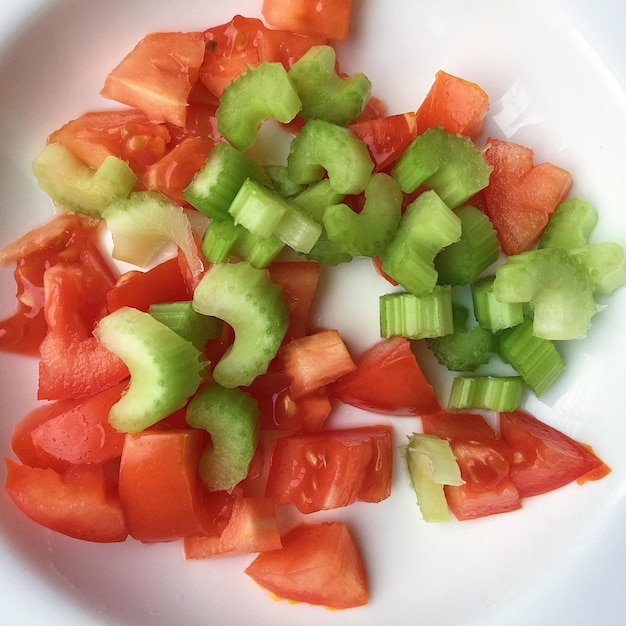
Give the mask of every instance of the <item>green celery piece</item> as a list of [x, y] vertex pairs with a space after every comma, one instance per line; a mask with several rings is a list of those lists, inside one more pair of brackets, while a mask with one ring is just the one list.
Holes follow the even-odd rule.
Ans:
[[198, 275], [203, 269], [190, 223], [182, 208], [171, 200], [157, 192], [151, 191], [132, 192], [129, 197], [116, 200], [102, 213], [113, 239], [113, 258], [140, 266], [147, 266], [165, 242], [173, 242], [178, 246], [185, 256], [193, 274]]
[[507, 362], [521, 375], [525, 382], [537, 396], [541, 396], [556, 380], [564, 372], [565, 364], [555, 345], [552, 341], [535, 336], [533, 332], [533, 321], [528, 317], [524, 322], [504, 331], [499, 338], [499, 350], [502, 357]]
[[96, 217], [101, 217], [103, 210], [115, 200], [128, 197], [136, 185], [137, 177], [126, 162], [114, 156], [106, 157], [101, 166], [94, 171], [62, 144], [53, 142], [48, 144], [33, 162], [32, 169], [40, 188], [50, 196], [54, 203], [72, 211]]
[[453, 314], [454, 332], [444, 336], [426, 339], [427, 346], [434, 355], [437, 361], [452, 371], [464, 371], [473, 372], [481, 365], [487, 363], [497, 351], [498, 343], [494, 334], [487, 329], [480, 326], [473, 326], [467, 330], [468, 309], [460, 304], [453, 303]]
[[265, 179], [265, 173], [262, 167], [249, 157], [227, 143], [218, 143], [209, 153], [203, 165], [183, 192], [183, 197], [195, 208], [209, 217], [216, 220], [223, 220], [229, 218], [228, 209], [244, 181], [249, 177], [262, 183]]
[[223, 326], [222, 321], [215, 318], [203, 315], [194, 310], [191, 301], [178, 301], [151, 304], [147, 312], [157, 320], [194, 345], [198, 350], [204, 351], [207, 340], [220, 337]]
[[236, 388], [226, 388], [216, 383], [212, 383], [198, 392], [190, 402], [186, 411], [186, 420], [190, 427], [206, 430], [210, 435], [211, 441], [202, 453], [199, 464], [199, 474], [204, 485], [211, 491], [226, 491], [231, 493], [237, 484], [247, 477], [250, 465], [259, 440], [259, 411], [256, 401], [248, 394]]
[[249, 385], [259, 375], [265, 372], [271, 360], [275, 357], [289, 324], [289, 311], [280, 287], [271, 282], [268, 270], [255, 268], [246, 261], [235, 263], [224, 263], [212, 265], [200, 281], [194, 292], [193, 307], [197, 312], [222, 319], [233, 328], [235, 335], [234, 343], [215, 366], [213, 372], [214, 381], [228, 388]]
[[274, 236], [297, 252], [308, 253], [319, 238], [322, 230], [321, 226], [300, 209], [298, 205], [284, 198], [272, 190], [248, 178], [243, 184], [230, 206], [229, 212], [236, 224], [240, 224], [255, 235], [265, 238]]
[[597, 211], [587, 202], [578, 198], [571, 198], [560, 203], [550, 217], [538, 244], [538, 248], [561, 248], [570, 249], [583, 247], [588, 243], [589, 238], [597, 223], [598, 219]]
[[409, 293], [393, 293], [382, 295], [379, 299], [380, 333], [383, 338], [399, 335], [412, 339], [420, 339], [443, 336], [454, 332], [451, 288], [447, 286], [435, 287], [429, 294], [419, 296]]
[[231, 254], [241, 231], [246, 229], [241, 226], [235, 224], [233, 219], [229, 215], [229, 219], [221, 220], [211, 220], [208, 225], [203, 236], [201, 250], [204, 257], [209, 263], [220, 263], [226, 261]]
[[301, 193], [305, 188], [305, 186], [294, 182], [289, 178], [287, 165], [270, 164], [264, 166], [264, 171], [272, 189], [285, 198], [291, 199]]
[[353, 256], [375, 257], [388, 245], [395, 233], [401, 218], [403, 195], [394, 179], [389, 175], [382, 173], [375, 173], [371, 178], [365, 190], [365, 205], [359, 214], [345, 204], [337, 204], [329, 206], [324, 213], [323, 220], [324, 227], [329, 240], [334, 243], [342, 250]]
[[437, 283], [438, 276], [434, 266], [434, 258], [445, 247], [460, 239], [462, 232], [461, 220], [439, 197], [434, 190], [421, 193], [407, 208], [399, 224], [394, 237], [381, 254], [382, 269], [408, 291], [416, 295], [424, 295], [432, 291]]
[[327, 171], [331, 187], [340, 194], [357, 194], [364, 191], [374, 167], [366, 144], [347, 128], [321, 120], [312, 119], [307, 121], [298, 135], [293, 139], [287, 162], [289, 177], [296, 182], [302, 184], [310, 184], [320, 181]]
[[448, 404], [448, 410], [471, 409], [483, 409], [501, 412], [507, 412], [516, 410], [521, 406], [526, 386], [522, 376], [456, 376], [453, 381]]
[[349, 77], [342, 77], [337, 74], [335, 50], [331, 45], [312, 46], [303, 56], [292, 65], [288, 72], [289, 77], [294, 85], [302, 102], [301, 116], [306, 120], [319, 119], [343, 126], [348, 124], [361, 114], [370, 96], [371, 90], [371, 82], [363, 73], [357, 73]]
[[451, 209], [460, 206], [479, 191], [487, 186], [491, 170], [482, 153], [467, 137], [450, 133], [440, 127], [427, 129], [423, 134], [418, 135], [399, 158], [392, 172], [404, 193], [411, 193], [423, 184], [434, 190]]
[[626, 253], [623, 247], [615, 242], [604, 242], [593, 244], [570, 250], [570, 254], [586, 266], [591, 276], [597, 294], [610, 296], [619, 288], [626, 285]]
[[438, 284], [465, 285], [470, 283], [499, 258], [500, 245], [496, 232], [487, 216], [480, 210], [470, 205], [464, 205], [454, 210], [460, 219], [462, 231], [460, 239], [440, 251], [434, 259], [434, 266], [438, 274]]
[[498, 300], [494, 294], [493, 285], [495, 279], [495, 275], [490, 275], [474, 281], [471, 285], [471, 289], [474, 312], [474, 314], [479, 325], [494, 332], [502, 330], [521, 324], [524, 320], [524, 308], [523, 304], [519, 302], [505, 303]]
[[252, 67], [235, 79], [224, 89], [216, 113], [219, 132], [235, 147], [244, 152], [253, 146], [256, 141], [260, 126], [266, 119], [274, 119], [283, 123], [290, 122], [300, 112], [302, 104], [294, 87], [290, 80], [284, 67], [280, 62], [263, 62], [256, 66]]
[[183, 407], [198, 388], [203, 379], [205, 365], [202, 353], [188, 341], [147, 313], [128, 307], [122, 307], [100, 320], [93, 333], [100, 343], [116, 355], [127, 365], [130, 372], [130, 384], [121, 399], [111, 409], [108, 420], [115, 429], [121, 432], [140, 432]]
[[423, 519], [428, 522], [445, 522], [450, 520], [450, 514], [443, 488], [445, 484], [458, 486], [464, 484], [459, 467], [449, 442], [434, 435], [414, 433], [408, 437], [409, 442], [406, 448], [406, 460], [412, 484], [416, 493]]
[[504, 264], [498, 267], [493, 285], [494, 294], [499, 301], [513, 303], [530, 303], [533, 310], [533, 331], [536, 336], [552, 340], [580, 339], [585, 337], [589, 329], [593, 317], [599, 309], [593, 297], [596, 286], [588, 266], [577, 256], [562, 248], [543, 248], [509, 256]]

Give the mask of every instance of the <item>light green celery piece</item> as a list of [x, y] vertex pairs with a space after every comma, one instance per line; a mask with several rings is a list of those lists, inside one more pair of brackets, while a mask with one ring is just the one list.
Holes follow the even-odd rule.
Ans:
[[40, 188], [49, 195], [55, 204], [75, 212], [101, 218], [103, 210], [114, 200], [128, 197], [136, 185], [137, 177], [126, 162], [114, 156], [106, 157], [100, 167], [94, 171], [62, 144], [53, 142], [48, 144], [33, 162], [32, 169]]
[[598, 221], [598, 214], [594, 207], [587, 202], [579, 198], [571, 198], [560, 203], [550, 217], [538, 244], [538, 248], [561, 248], [570, 249], [583, 247], [589, 242], [589, 238]]
[[448, 403], [448, 410], [471, 409], [483, 409], [504, 412], [517, 410], [521, 406], [526, 386], [522, 376], [456, 376], [453, 381]]
[[256, 141], [260, 126], [266, 119], [274, 119], [283, 123], [290, 122], [301, 110], [302, 103], [281, 62], [263, 62], [256, 66], [252, 67], [235, 79], [224, 89], [216, 113], [219, 132], [235, 147], [244, 152], [253, 146]]
[[365, 190], [365, 203], [361, 212], [357, 213], [345, 204], [337, 204], [327, 207], [323, 217], [324, 227], [329, 240], [334, 243], [342, 250], [354, 256], [375, 257], [387, 246], [394, 236], [401, 218], [403, 195], [394, 179], [389, 175], [382, 173], [375, 173], [371, 178]]
[[412, 339], [420, 339], [443, 336], [452, 333], [454, 329], [451, 288], [447, 286], [436, 287], [431, 293], [421, 296], [408, 293], [392, 293], [383, 295], [379, 297], [380, 331], [381, 337], [386, 338], [396, 335], [400, 335]]
[[291, 66], [288, 75], [295, 87], [302, 102], [301, 116], [305, 119], [319, 119], [340, 125], [346, 125], [356, 118], [363, 110], [370, 96], [371, 90], [371, 82], [364, 74], [358, 73], [345, 77], [337, 75], [336, 55], [334, 48], [328, 45], [321, 45], [312, 47]]
[[150, 191], [132, 192], [128, 198], [119, 199], [110, 204], [102, 213], [113, 239], [113, 258], [140, 266], [148, 265], [163, 245], [168, 242], [176, 244], [184, 254], [193, 275], [198, 275], [204, 270], [189, 220], [181, 207], [158, 192]]
[[201, 279], [194, 292], [193, 301], [194, 309], [200, 313], [221, 319], [233, 328], [235, 335], [234, 342], [213, 369], [213, 375], [215, 382], [229, 388], [249, 385], [259, 375], [265, 372], [271, 360], [275, 357], [286, 332], [289, 322], [289, 311], [280, 287], [272, 282], [267, 269], [258, 269], [243, 261], [236, 263], [224, 263], [212, 265]]
[[256, 401], [248, 394], [236, 388], [226, 388], [216, 383], [212, 383], [198, 392], [190, 402], [186, 411], [186, 421], [191, 427], [202, 429], [209, 433], [211, 440], [201, 455], [199, 466], [199, 474], [204, 485], [211, 491], [226, 491], [230, 493], [246, 477], [259, 440], [259, 411]]
[[149, 314], [130, 307], [122, 307], [101, 319], [93, 332], [98, 341], [122, 360], [128, 367], [130, 374], [129, 386], [118, 402], [110, 409], [109, 422], [119, 432], [140, 432], [183, 407], [198, 388], [204, 377], [205, 363], [202, 353], [191, 343]]
[[592, 279], [596, 293], [608, 296], [613, 294], [617, 289], [626, 285], [626, 253], [623, 247], [615, 242], [601, 242], [603, 243], [591, 244], [570, 250], [570, 254], [587, 267]]
[[265, 173], [273, 190], [283, 197], [286, 198], [292, 198], [298, 195], [305, 189], [304, 185], [296, 183], [289, 178], [287, 165], [270, 164], [263, 167]]
[[444, 203], [434, 191], [426, 191], [418, 196], [407, 208], [401, 219], [393, 238], [381, 254], [382, 269], [413, 295], [424, 295], [432, 291], [437, 283], [438, 275], [434, 265], [435, 256], [445, 247], [459, 240], [463, 231], [460, 218]]
[[471, 285], [471, 290], [474, 312], [475, 317], [480, 326], [495, 332], [502, 330], [521, 324], [524, 320], [524, 307], [522, 303], [518, 302], [513, 302], [509, 303], [501, 302], [496, 298], [493, 287], [495, 275], [490, 275], [474, 281]]

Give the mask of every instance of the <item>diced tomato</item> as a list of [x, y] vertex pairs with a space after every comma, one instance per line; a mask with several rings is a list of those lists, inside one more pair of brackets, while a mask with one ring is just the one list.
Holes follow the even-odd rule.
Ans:
[[375, 96], [371, 96], [369, 99], [360, 115], [352, 121], [352, 124], [357, 124], [363, 122], [369, 121], [387, 116], [387, 106], [385, 102]]
[[284, 371], [290, 379], [290, 397], [295, 400], [341, 378], [356, 368], [355, 364], [339, 332], [335, 329], [325, 329], [306, 336], [294, 339], [280, 348], [278, 355], [283, 365]]
[[282, 545], [275, 514], [274, 504], [271, 500], [261, 497], [237, 497], [234, 502], [230, 518], [221, 534], [198, 536], [188, 536], [183, 539], [183, 547], [185, 559], [201, 559], [228, 554], [235, 554], [261, 552], [279, 549]]
[[397, 415], [421, 415], [436, 411], [440, 408], [434, 390], [423, 373], [413, 353], [408, 339], [399, 336], [395, 336], [379, 342], [366, 351], [356, 362], [356, 370], [331, 385], [330, 390], [331, 395], [344, 403], [373, 412]]
[[365, 605], [368, 600], [367, 582], [365, 568], [358, 548], [351, 536], [348, 527], [342, 522], [323, 522], [315, 524], [301, 524], [291, 529], [282, 538], [283, 545], [281, 549], [260, 554], [245, 571], [255, 582], [279, 598], [295, 602], [303, 602], [335, 609], [345, 609]]
[[124, 441], [124, 434], [117, 431], [108, 423], [108, 416], [111, 408], [120, 398], [127, 385], [125, 382], [87, 398], [78, 405], [70, 408], [47, 420], [32, 430], [31, 435], [34, 447], [70, 465], [76, 465], [89, 463], [100, 464], [120, 456]]
[[268, 268], [272, 282], [280, 285], [289, 308], [290, 314], [290, 324], [285, 335], [284, 342], [304, 336], [310, 330], [309, 315], [314, 299], [319, 279], [321, 268], [319, 264], [313, 261], [275, 261]]
[[520, 410], [499, 415], [501, 435], [513, 451], [513, 462], [511, 466], [511, 477], [522, 498], [549, 492], [598, 470], [605, 471], [604, 463], [587, 447], [554, 428], [542, 422], [527, 412]]
[[489, 138], [484, 157], [493, 168], [489, 184], [483, 191], [486, 213], [493, 224], [504, 252], [508, 255], [516, 254], [531, 248], [541, 236], [550, 216], [569, 191], [572, 183], [571, 174], [562, 168], [547, 162], [534, 165], [534, 153], [531, 149], [512, 142]]
[[392, 432], [390, 425], [375, 426], [337, 430], [324, 430], [317, 433], [287, 435], [276, 440], [271, 455], [265, 495], [278, 504], [293, 503], [303, 513], [307, 513], [346, 506], [358, 500], [369, 502], [378, 502], [390, 496], [393, 459]]
[[170, 132], [165, 124], [150, 121], [144, 113], [136, 109], [94, 111], [88, 112], [67, 123], [49, 136], [48, 141], [62, 143], [79, 158], [93, 169], [97, 169], [108, 156], [114, 156], [127, 161], [135, 173], [140, 176], [152, 165], [166, 154], [171, 138]]
[[42, 526], [71, 537], [94, 542], [122, 542], [127, 536], [127, 529], [115, 483], [106, 474], [102, 466], [92, 464], [69, 467], [62, 475], [51, 469], [35, 468], [18, 464], [11, 460], [6, 459], [8, 471], [6, 482], [6, 491], [18, 508], [29, 518]]
[[138, 109], [144, 112], [151, 122], [168, 122], [176, 126], [185, 127], [188, 100], [190, 92], [198, 77], [199, 68], [203, 61], [205, 49], [204, 35], [200, 32], [183, 33], [177, 32], [155, 32], [147, 35], [107, 76], [101, 95]]
[[108, 311], [112, 312], [124, 306], [129, 306], [146, 312], [151, 304], [169, 302], [185, 301], [191, 299], [191, 294], [182, 274], [178, 258], [174, 257], [163, 262], [144, 272], [142, 271], [132, 270], [122, 275], [107, 296], [107, 303]]
[[486, 116], [489, 108], [489, 99], [487, 93], [477, 84], [438, 70], [432, 86], [416, 114], [416, 126], [417, 134], [421, 134], [429, 128], [441, 126], [451, 133], [465, 135], [475, 139], [482, 133]]
[[443, 411], [422, 417], [422, 424], [424, 433], [436, 435], [449, 441], [460, 468], [461, 476], [466, 483], [460, 486], [445, 485], [446, 499], [451, 510], [458, 520], [467, 520], [515, 510], [521, 508], [520, 496], [510, 476], [512, 461], [512, 451], [504, 440], [500, 439], [481, 415], [469, 413], [453, 413]]
[[273, 62], [281, 62], [287, 69], [312, 46], [327, 43], [326, 38], [318, 36], [309, 36], [286, 30], [278, 30], [268, 29], [261, 20], [236, 15], [230, 22], [206, 30], [204, 34], [206, 39], [206, 54], [199, 72], [200, 80], [212, 95], [220, 97], [225, 87], [246, 70], [247, 66], [255, 66], [264, 61]]
[[382, 171], [393, 165], [395, 161], [417, 135], [416, 116], [412, 111], [406, 113], [376, 118], [352, 123], [348, 126], [361, 140], [365, 142], [377, 170]]
[[92, 335], [93, 321], [86, 323], [81, 314], [84, 300], [89, 292], [89, 283], [84, 271], [76, 267], [65, 267], [57, 265], [47, 270], [44, 276], [45, 302], [45, 314], [48, 325], [48, 331], [40, 346], [38, 398], [51, 400], [89, 396], [109, 388], [129, 377], [128, 368], [121, 359], [107, 349]]
[[210, 529], [202, 507], [202, 500], [198, 469], [199, 458], [203, 444], [202, 433], [194, 429], [179, 430], [146, 430], [136, 434], [127, 434], [121, 458], [119, 478], [119, 492], [130, 535], [141, 542], [171, 541], [188, 535], [203, 535]]
[[322, 36], [334, 40], [343, 40], [347, 39], [350, 21], [352, 0], [263, 0], [262, 13], [268, 24], [277, 28], [284, 29], [297, 33]]

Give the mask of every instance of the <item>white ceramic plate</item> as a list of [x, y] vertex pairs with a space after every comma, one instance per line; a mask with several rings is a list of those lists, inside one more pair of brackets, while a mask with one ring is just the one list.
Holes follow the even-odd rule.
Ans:
[[[605, 480], [580, 487], [575, 484], [528, 501], [522, 511], [472, 522], [429, 525], [421, 520], [403, 468], [398, 464], [392, 498], [378, 505], [357, 505], [325, 516], [349, 520], [369, 570], [371, 597], [368, 607], [340, 612], [273, 601], [242, 572], [253, 557], [243, 556], [203, 562], [184, 562], [179, 544], [144, 546], [131, 540], [121, 545], [93, 545], [65, 538], [35, 526], [20, 514], [4, 494], [0, 495], [0, 624], [80, 624], [438, 624], [623, 624], [626, 547], [623, 530], [626, 519], [626, 440], [624, 367], [626, 295], [625, 289], [613, 297], [607, 310], [598, 315], [588, 340], [565, 348], [568, 371], [541, 401], [528, 401], [528, 410], [593, 447], [614, 470]], [[626, 6], [622, 2], [571, 0], [521, 2], [433, 0], [355, 1], [351, 40], [339, 49], [345, 71], [364, 71], [372, 79], [375, 94], [387, 100], [391, 113], [416, 109], [439, 68], [478, 82], [491, 96], [491, 114], [487, 133], [533, 146], [538, 160], [550, 160], [574, 172], [574, 193], [592, 201], [602, 216], [593, 238], [626, 244], [624, 205], [624, 122], [626, 118], [626, 61], [622, 28], [626, 21]], [[51, 215], [51, 205], [36, 186], [28, 170], [50, 131], [90, 108], [110, 106], [97, 96], [107, 73], [142, 36], [151, 30], [200, 30], [229, 20], [235, 12], [260, 17], [261, 0], [218, 2], [134, 0], [83, 1], [3, 0], [0, 16], [0, 241], [4, 244]], [[320, 322], [343, 330], [349, 344], [359, 349], [377, 340], [377, 295], [386, 288], [363, 264], [340, 269], [319, 307]], [[8, 442], [13, 425], [36, 403], [36, 363], [0, 354], [0, 445], [4, 456], [9, 454]], [[0, 275], [0, 315], [12, 312], [12, 272], [4, 268]], [[395, 420], [398, 445], [417, 425], [416, 419]], [[367, 421], [367, 415], [345, 409], [333, 420]]]

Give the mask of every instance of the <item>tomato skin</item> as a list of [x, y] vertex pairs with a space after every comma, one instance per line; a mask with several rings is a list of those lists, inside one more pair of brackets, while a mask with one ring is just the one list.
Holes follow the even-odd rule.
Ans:
[[294, 602], [303, 602], [335, 609], [345, 609], [365, 605], [368, 601], [367, 579], [364, 565], [358, 548], [351, 536], [348, 527], [342, 522], [323, 522], [315, 524], [301, 524], [288, 531], [282, 538], [283, 545], [282, 549], [262, 553], [244, 570], [250, 577], [277, 597]]
[[392, 435], [391, 426], [380, 425], [368, 427], [336, 430], [323, 430], [317, 433], [288, 435], [275, 441], [271, 456], [265, 494], [277, 504], [293, 503], [302, 514], [346, 506], [356, 501], [378, 502], [390, 496], [393, 460]]
[[596, 471], [600, 472], [600, 478], [605, 474], [605, 465], [589, 448], [524, 411], [520, 410], [499, 415], [501, 434], [513, 451], [513, 462], [511, 468], [511, 477], [522, 497], [528, 497], [548, 492], [570, 483]]
[[379, 413], [402, 416], [420, 415], [429, 413], [440, 409], [434, 390], [424, 375], [411, 349], [409, 340], [398, 335], [379, 342], [366, 351], [356, 362], [357, 369], [330, 386], [330, 395], [347, 404], [363, 409]]
[[142, 542], [171, 541], [185, 536], [206, 534], [208, 521], [203, 513], [198, 468], [198, 464], [203, 443], [202, 433], [195, 429], [173, 430], [156, 430], [152, 429], [136, 434], [127, 434], [122, 454], [119, 477], [119, 493], [130, 536]]
[[116, 485], [106, 474], [102, 466], [93, 464], [76, 466], [72, 466], [62, 474], [51, 469], [34, 468], [6, 459], [8, 472], [6, 483], [6, 492], [25, 515], [42, 526], [77, 539], [96, 542], [121, 542], [127, 538], [127, 528], [120, 504]]
[[449, 441], [459, 466], [465, 484], [460, 486], [445, 486], [445, 495], [450, 509], [458, 520], [468, 520], [495, 514], [513, 511], [521, 508], [520, 495], [510, 476], [513, 454], [506, 442], [499, 438], [483, 417], [479, 414], [442, 411], [421, 417], [423, 432], [443, 438]]

